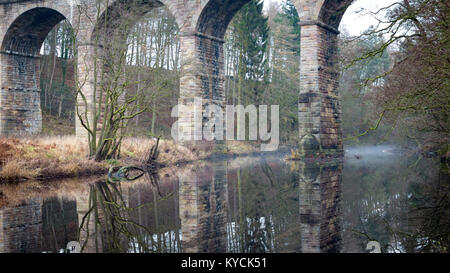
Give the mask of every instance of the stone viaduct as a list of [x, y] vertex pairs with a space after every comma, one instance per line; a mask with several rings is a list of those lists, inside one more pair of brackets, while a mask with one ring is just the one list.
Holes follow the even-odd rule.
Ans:
[[[88, 114], [94, 95], [94, 53], [105, 48], [106, 42], [125, 17], [138, 19], [153, 8], [164, 5], [176, 18], [180, 31], [182, 70], [180, 85], [180, 103], [192, 105], [194, 97], [202, 97], [205, 101], [223, 106], [224, 102], [224, 34], [234, 14], [250, 0], [69, 0], [0, 0], [0, 135], [28, 135], [37, 133], [41, 130], [42, 118], [40, 104], [39, 53], [41, 45], [49, 32], [56, 24], [65, 19], [69, 21], [76, 33], [77, 59], [77, 79], [83, 79], [82, 90], [88, 101]], [[354, 0], [292, 0], [301, 19], [301, 55], [299, 89], [299, 145], [306, 150], [320, 148], [324, 151], [342, 152], [340, 103], [337, 88], [338, 73], [334, 69], [337, 46], [338, 27], [345, 11]], [[132, 12], [132, 16], [121, 13], [132, 2], [139, 7]], [[86, 134], [85, 130], [77, 123], [77, 136]], [[94, 18], [104, 18], [109, 13], [107, 25]], [[107, 37], [101, 37], [95, 33], [108, 33]], [[183, 124], [183, 128], [189, 128], [192, 124]]]

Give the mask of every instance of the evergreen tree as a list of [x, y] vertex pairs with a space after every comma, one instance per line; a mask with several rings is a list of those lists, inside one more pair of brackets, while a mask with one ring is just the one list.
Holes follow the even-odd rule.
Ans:
[[288, 23], [291, 27], [291, 31], [289, 32], [293, 46], [292, 49], [298, 57], [300, 54], [300, 46], [299, 48], [301, 38], [300, 23], [299, 14], [298, 16], [297, 10], [294, 5], [290, 0], [284, 0], [283, 4], [282, 5], [282, 12], [279, 16], [287, 20]]
[[269, 11], [270, 18], [269, 23], [271, 32], [269, 45], [270, 73], [270, 83], [264, 96], [264, 102], [267, 104], [280, 106], [280, 139], [282, 142], [295, 141], [295, 137], [298, 126], [298, 99], [299, 89], [298, 85], [300, 77], [299, 73], [300, 43], [300, 31], [298, 15], [294, 6], [290, 1], [286, 1], [282, 6], [270, 6]]
[[297, 103], [298, 97], [300, 38], [300, 32], [298, 15], [294, 6], [288, 1], [282, 6], [270, 5], [267, 16], [262, 14], [262, 4], [258, 1], [251, 1], [248, 5], [242, 8], [236, 15], [231, 24], [226, 36], [225, 53], [227, 80], [225, 86], [227, 98], [227, 103], [245, 105], [251, 104], [280, 105], [280, 135], [282, 143], [288, 141], [298, 128], [298, 107]]
[[[252, 0], [239, 11], [234, 18], [231, 24], [231, 34], [233, 43], [233, 47], [238, 53], [236, 66], [237, 84], [238, 93], [237, 98], [238, 104], [243, 104], [243, 98], [245, 103], [258, 104], [260, 100], [260, 96], [263, 92], [264, 84], [267, 80], [268, 76], [267, 45], [269, 33], [268, 20], [262, 13], [263, 3], [258, 0]], [[246, 90], [244, 95], [243, 90]]]

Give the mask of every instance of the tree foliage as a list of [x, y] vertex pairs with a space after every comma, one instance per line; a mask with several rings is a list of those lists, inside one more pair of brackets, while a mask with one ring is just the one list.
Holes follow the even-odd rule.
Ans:
[[[384, 41], [371, 50], [366, 50], [348, 62], [346, 67], [352, 67], [359, 63], [364, 65], [381, 56], [390, 48], [391, 52], [391, 65], [388, 70], [377, 74], [364, 77], [361, 82], [363, 86], [372, 86], [377, 90], [372, 94], [371, 99], [376, 102], [378, 123], [383, 119], [390, 125], [394, 135], [405, 141], [418, 146], [423, 151], [438, 150], [442, 148], [444, 153], [448, 151], [449, 129], [449, 101], [450, 95], [449, 82], [450, 64], [449, 21], [450, 4], [443, 0], [401, 0], [374, 13], [375, 15], [383, 11], [387, 11], [386, 19], [379, 19], [379, 25], [369, 30], [356, 39], [367, 41], [376, 37], [382, 37]], [[381, 78], [383, 84], [374, 86]]]
[[286, 1], [283, 5], [272, 4], [265, 15], [262, 9], [262, 4], [257, 1], [252, 1], [235, 15], [226, 34], [225, 52], [226, 68], [226, 93], [227, 103], [234, 105], [263, 104], [280, 106], [280, 123], [281, 141], [285, 142], [293, 138], [292, 134], [296, 136], [297, 125], [299, 66], [299, 58], [300, 46], [299, 39], [300, 31], [298, 14], [290, 1]]

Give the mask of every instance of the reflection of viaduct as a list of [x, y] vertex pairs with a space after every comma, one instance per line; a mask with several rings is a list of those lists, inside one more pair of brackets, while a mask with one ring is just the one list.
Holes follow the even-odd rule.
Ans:
[[[255, 196], [264, 192], [261, 205], [265, 207], [261, 210], [253, 205], [255, 201], [248, 194], [254, 185], [244, 179], [238, 180], [236, 176], [237, 169], [232, 167], [226, 162], [220, 162], [189, 168], [178, 174], [178, 179], [161, 180], [159, 189], [149, 183], [139, 183], [122, 186], [122, 196], [129, 208], [138, 208], [126, 218], [150, 229], [154, 240], [150, 249], [160, 252], [241, 252], [254, 251], [337, 252], [341, 251], [340, 220], [340, 187], [342, 167], [340, 164], [325, 166], [311, 165], [300, 163], [298, 175], [292, 176], [298, 182], [289, 196], [283, 195], [284, 199], [293, 200], [288, 205], [288, 215], [277, 213], [278, 196], [272, 194], [283, 188], [271, 188], [269, 184], [259, 183], [257, 187], [267, 187]], [[39, 199], [19, 206], [0, 208], [0, 252], [27, 252], [56, 251], [65, 247], [68, 241], [77, 240], [78, 226], [90, 208], [88, 195], [84, 192], [73, 201], [62, 200], [58, 198], [45, 200]], [[101, 252], [101, 241], [107, 239], [103, 236], [90, 236], [85, 252], [96, 252], [95, 239]], [[86, 240], [86, 224], [80, 234], [80, 241]], [[245, 207], [250, 204], [251, 210], [257, 211], [256, 215], [248, 215]], [[88, 223], [91, 234], [94, 230], [93, 215]], [[266, 179], [263, 175], [256, 177], [256, 182]], [[139, 236], [148, 236], [144, 230], [139, 230]], [[120, 241], [126, 250], [130, 242]], [[262, 248], [254, 245], [263, 242], [266, 246]], [[299, 216], [292, 218], [292, 213]], [[272, 180], [280, 178], [276, 175]]]
[[340, 252], [341, 248], [341, 212], [340, 201], [342, 173], [342, 166], [338, 165], [323, 167], [305, 164], [301, 164], [300, 170], [299, 185], [300, 220], [301, 230], [302, 252]]
[[[242, 249], [230, 249], [232, 236], [239, 237], [235, 234], [227, 234], [230, 229], [230, 225], [237, 221], [236, 216], [231, 218], [227, 214], [231, 205], [231, 196], [233, 190], [239, 191], [238, 181], [227, 181], [227, 167], [224, 163], [218, 163], [200, 172], [195, 171], [179, 175], [179, 213], [181, 221], [181, 226], [183, 251], [190, 252], [242, 252]], [[300, 227], [295, 228], [300, 230], [301, 252], [341, 252], [341, 240], [340, 229], [341, 225], [340, 194], [340, 188], [342, 176], [342, 168], [341, 164], [326, 166], [311, 165], [301, 163], [299, 170], [299, 217]], [[265, 225], [269, 224], [269, 217], [265, 218]], [[232, 226], [233, 232], [239, 232], [234, 225]], [[258, 233], [257, 230], [249, 231], [244, 232]], [[265, 234], [266, 237], [274, 236]], [[243, 244], [238, 242], [233, 245]], [[271, 240], [269, 237], [266, 242]], [[240, 198], [248, 198], [244, 196]]]
[[[76, 76], [83, 82], [82, 89], [88, 101], [88, 114], [93, 101], [95, 52], [105, 50], [108, 46], [107, 42], [116, 34], [123, 21], [134, 17], [136, 21], [144, 14], [155, 7], [164, 5], [175, 17], [180, 30], [182, 68], [180, 92], [180, 102], [188, 106], [196, 95], [222, 106], [224, 102], [223, 84], [224, 80], [223, 40], [228, 24], [234, 15], [248, 0], [141, 0], [137, 1], [107, 0], [98, 1], [90, 0], [0, 0], [0, 44], [0, 134], [32, 134], [40, 131], [42, 122], [40, 106], [39, 61], [39, 51], [43, 41], [51, 29], [60, 21], [66, 19], [70, 22], [77, 34], [76, 39], [78, 68]], [[340, 135], [340, 109], [337, 91], [337, 73], [333, 68], [336, 54], [338, 27], [344, 12], [353, 0], [292, 0], [298, 11], [301, 21], [301, 70], [299, 102], [299, 137], [303, 139], [303, 144], [317, 147], [318, 141], [324, 150], [342, 150]], [[77, 135], [83, 135], [85, 130], [77, 123]], [[127, 5], [134, 2], [138, 3], [136, 9], [128, 9]], [[188, 124], [181, 124], [184, 129], [192, 125]]]
[[62, 200], [57, 198], [53, 198], [43, 201], [41, 197], [23, 204], [0, 209], [0, 253], [47, 252], [57, 252], [61, 249], [64, 249], [67, 243], [77, 239], [78, 226], [77, 209], [75, 201]]

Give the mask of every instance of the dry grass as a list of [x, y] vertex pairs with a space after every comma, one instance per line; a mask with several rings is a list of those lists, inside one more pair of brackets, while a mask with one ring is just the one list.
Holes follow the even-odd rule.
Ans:
[[71, 136], [56, 137], [45, 137], [23, 138], [19, 139], [15, 138], [0, 138], [0, 181], [4, 182], [19, 181], [33, 179], [45, 179], [52, 178], [71, 177], [95, 174], [105, 172], [106, 164], [92, 161], [87, 158], [88, 152], [88, 147], [81, 139]]
[[228, 154], [237, 154], [235, 155], [242, 154], [246, 154], [261, 150], [259, 144], [256, 144], [244, 141], [227, 141], [227, 150]]
[[[95, 174], [105, 174], [109, 168], [108, 162], [100, 163], [88, 159], [88, 147], [84, 141], [73, 136], [59, 137], [13, 138], [0, 138], [0, 206], [20, 204], [24, 200], [32, 198], [47, 198], [52, 196], [67, 197], [85, 197], [89, 195], [89, 184], [104, 178], [104, 176], [99, 176]], [[194, 171], [198, 169], [199, 159], [207, 157], [210, 153], [202, 150], [197, 147], [181, 146], [170, 140], [161, 140], [159, 146], [159, 162], [168, 166], [158, 171], [158, 175], [163, 181], [176, 179], [182, 169]], [[149, 149], [155, 144], [156, 140], [145, 138], [128, 138], [123, 141], [121, 150], [122, 157], [116, 164], [126, 165], [135, 163], [144, 158]], [[236, 153], [244, 153], [253, 151], [244, 143], [237, 142], [229, 144], [229, 152]], [[173, 165], [180, 162], [192, 162], [197, 165], [188, 164], [173, 169]], [[80, 177], [82, 176], [90, 176], [82, 179], [69, 179], [73, 177]], [[148, 183], [145, 178], [141, 178], [142, 183]], [[15, 183], [27, 180], [27, 183]], [[70, 178], [68, 179], [54, 179], [56, 178]], [[132, 183], [136, 185], [141, 183]]]
[[[88, 145], [84, 139], [73, 136], [46, 136], [44, 137], [16, 138], [0, 138], [0, 182], [13, 182], [25, 180], [73, 177], [106, 173], [109, 167], [110, 161], [100, 163], [88, 159]], [[192, 162], [209, 156], [212, 153], [195, 147], [183, 146], [171, 140], [161, 140], [158, 149], [159, 153], [158, 162], [169, 166], [181, 162]], [[125, 138], [122, 143], [120, 160], [115, 162], [115, 164], [132, 164], [141, 160], [145, 159], [146, 154], [156, 143], [156, 139], [142, 138]], [[228, 152], [232, 154], [240, 154], [254, 151], [255, 148], [244, 142], [231, 142], [228, 146]]]
[[8, 159], [0, 171], [0, 176], [3, 180], [8, 181], [15, 181], [36, 177], [39, 175], [40, 170], [38, 169], [31, 169], [26, 166], [26, 162], [13, 159]]
[[[192, 149], [178, 144], [171, 140], [160, 140], [158, 148], [159, 153], [158, 162], [166, 165], [179, 162], [185, 162], [197, 160], [200, 158], [206, 157], [208, 153], [203, 151]], [[146, 154], [156, 143], [156, 139], [142, 138], [128, 138], [123, 141], [121, 149], [122, 156], [133, 157], [137, 159], [145, 159]]]

